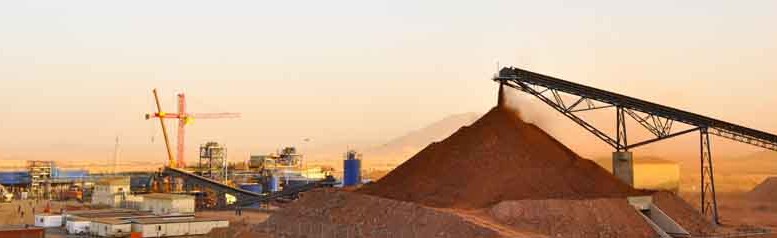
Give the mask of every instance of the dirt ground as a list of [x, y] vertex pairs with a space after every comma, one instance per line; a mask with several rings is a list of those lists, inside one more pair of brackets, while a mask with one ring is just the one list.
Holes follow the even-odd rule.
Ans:
[[518, 230], [533, 231], [551, 236], [562, 237], [643, 237], [647, 238], [656, 237], [657, 235], [638, 213], [624, 198], [605, 198], [601, 199], [577, 200], [560, 200], [556, 199], [538, 200], [504, 201], [494, 206], [489, 210], [489, 214], [502, 224], [509, 224], [509, 226]]
[[[777, 232], [777, 202], [761, 201], [756, 201], [748, 199], [746, 193], [738, 192], [732, 192], [728, 193], [717, 193], [719, 217], [723, 227], [729, 230], [735, 230], [738, 228], [764, 228], [769, 230], [773, 233]], [[681, 197], [690, 205], [699, 210], [699, 193], [681, 193]], [[777, 233], [770, 236], [759, 236], [762, 237], [773, 237], [777, 238]]]
[[264, 223], [273, 212], [277, 211], [277, 208], [271, 209], [256, 209], [250, 208], [243, 210], [241, 215], [236, 215], [234, 210], [212, 211], [208, 211], [196, 212], [198, 217], [216, 218], [229, 220], [231, 226], [227, 229], [218, 229], [213, 231], [205, 237], [214, 238], [230, 238], [234, 237], [241, 238], [243, 237], [248, 238], [265, 238], [276, 237], [264, 232], [266, 225]]
[[[273, 233], [289, 237], [307, 237], [311, 234], [317, 234], [316, 237], [483, 237], [538, 237], [537, 235], [521, 234], [516, 232], [506, 233], [470, 219], [463, 219], [455, 214], [445, 211], [422, 206], [418, 204], [356, 193], [337, 190], [317, 190], [308, 192], [298, 201], [272, 215], [267, 222]], [[284, 224], [295, 224], [290, 226]]]
[[[37, 200], [14, 200], [9, 203], [0, 203], [0, 224], [34, 224], [34, 214], [43, 212], [46, 205], [46, 200], [35, 201]], [[61, 208], [82, 208], [83, 204], [73, 201], [62, 202], [58, 201], [51, 201], [51, 212], [59, 212]], [[19, 212], [20, 207], [23, 214]]]
[[723, 194], [718, 194], [718, 206], [721, 222], [725, 224], [748, 225], [762, 227], [777, 231], [777, 202], [773, 201], [756, 201], [747, 199], [744, 193], [725, 193]]

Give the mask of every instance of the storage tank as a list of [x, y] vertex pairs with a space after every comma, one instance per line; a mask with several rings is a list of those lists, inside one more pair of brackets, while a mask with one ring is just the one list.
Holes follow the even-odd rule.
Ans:
[[361, 183], [361, 161], [358, 154], [354, 151], [348, 151], [345, 158], [343, 167], [344, 169], [343, 186], [352, 186], [357, 185]]

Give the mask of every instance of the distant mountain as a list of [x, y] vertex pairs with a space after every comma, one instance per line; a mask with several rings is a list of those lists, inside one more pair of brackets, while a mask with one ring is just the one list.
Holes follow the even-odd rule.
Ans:
[[481, 116], [476, 112], [467, 113], [452, 115], [440, 120], [420, 129], [412, 131], [404, 135], [391, 140], [384, 144], [367, 149], [363, 153], [365, 159], [372, 160], [377, 160], [390, 161], [400, 163], [408, 159], [431, 143], [443, 140], [452, 134], [460, 128], [471, 124]]

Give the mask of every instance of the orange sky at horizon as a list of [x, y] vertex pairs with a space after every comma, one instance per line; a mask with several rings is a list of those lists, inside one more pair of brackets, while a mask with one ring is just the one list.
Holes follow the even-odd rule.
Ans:
[[[580, 3], [561, 1], [498, 1], [458, 2], [393, 0], [389, 1], [281, 2], [237, 1], [230, 4], [194, 1], [139, 1], [119, 5], [87, 0], [45, 3], [23, 2], [0, 2], [0, 106], [0, 160], [50, 159], [76, 161], [108, 161], [113, 157], [115, 136], [120, 136], [120, 156], [125, 160], [164, 161], [165, 155], [158, 122], [143, 120], [143, 115], [154, 110], [150, 89], [159, 88], [164, 109], [175, 110], [175, 93], [186, 92], [191, 112], [241, 112], [241, 119], [197, 120], [187, 128], [187, 160], [194, 161], [197, 145], [213, 139], [228, 145], [232, 160], [242, 160], [252, 153], [268, 153], [293, 144], [314, 158], [350, 148], [366, 149], [454, 114], [470, 112], [484, 113], [496, 103], [496, 85], [490, 79], [500, 66], [515, 66], [777, 134], [777, 65], [777, 29], [769, 22], [777, 22], [777, 1], [753, 1], [743, 4], [724, 1], [657, 1], [637, 3], [603, 0]], [[608, 156], [612, 149], [539, 101], [521, 96], [521, 106], [531, 120], [587, 158]], [[692, 134], [635, 150], [635, 154], [696, 158], [698, 134]], [[714, 156], [741, 157], [760, 149], [714, 138]], [[615, 125], [607, 111], [590, 119], [607, 130]]]

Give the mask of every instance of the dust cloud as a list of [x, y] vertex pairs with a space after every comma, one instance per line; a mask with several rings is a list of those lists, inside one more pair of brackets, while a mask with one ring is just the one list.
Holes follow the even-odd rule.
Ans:
[[538, 100], [534, 100], [533, 96], [532, 96], [509, 87], [505, 87], [501, 93], [504, 100], [504, 106], [511, 109], [516, 112], [517, 116], [525, 122], [536, 125], [536, 126], [549, 133], [555, 135], [554, 126], [552, 122], [553, 116], [551, 113], [555, 113], [548, 110], [548, 106]]

